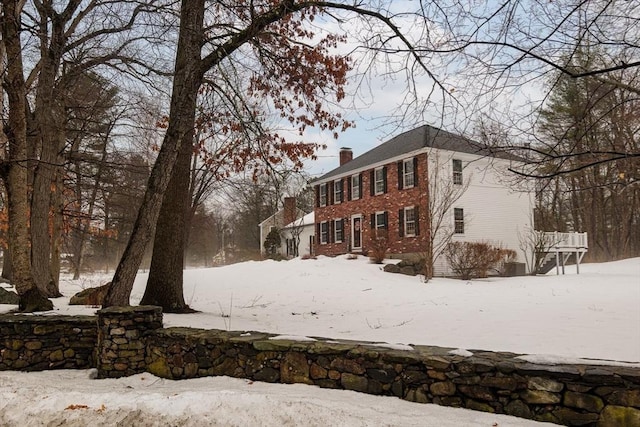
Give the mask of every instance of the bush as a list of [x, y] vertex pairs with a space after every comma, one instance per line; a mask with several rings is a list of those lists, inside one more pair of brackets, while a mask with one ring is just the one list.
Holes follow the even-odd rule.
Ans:
[[370, 247], [369, 256], [372, 263], [378, 264], [382, 264], [386, 256], [388, 249], [388, 241], [387, 234], [386, 230], [378, 229], [375, 236], [370, 240]]
[[474, 278], [482, 278], [487, 277], [489, 270], [503, 268], [504, 263], [516, 258], [516, 253], [509, 249], [504, 249], [499, 246], [494, 246], [484, 242], [450, 242], [445, 249], [445, 256], [454, 273], [462, 279], [467, 280]]
[[273, 228], [268, 234], [265, 239], [264, 246], [266, 253], [267, 257], [272, 257], [276, 255], [281, 245], [281, 238], [279, 230]]

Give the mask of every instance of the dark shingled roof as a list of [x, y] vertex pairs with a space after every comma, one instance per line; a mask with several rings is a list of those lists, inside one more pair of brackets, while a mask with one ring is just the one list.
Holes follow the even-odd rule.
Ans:
[[489, 156], [513, 160], [522, 161], [522, 159], [505, 152], [500, 152], [461, 136], [428, 125], [424, 125], [420, 127], [403, 133], [359, 156], [313, 181], [322, 181], [376, 164], [382, 163], [386, 160], [401, 156], [421, 149], [432, 148], [472, 154], [483, 156]]

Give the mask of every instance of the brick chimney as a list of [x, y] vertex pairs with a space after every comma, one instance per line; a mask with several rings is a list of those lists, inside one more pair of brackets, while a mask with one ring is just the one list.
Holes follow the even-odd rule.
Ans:
[[285, 226], [296, 220], [297, 218], [296, 197], [284, 197], [284, 206], [283, 221]]
[[351, 148], [346, 147], [342, 147], [340, 148], [339, 157], [339, 161], [340, 166], [341, 166], [347, 163], [352, 160], [353, 157], [353, 153]]

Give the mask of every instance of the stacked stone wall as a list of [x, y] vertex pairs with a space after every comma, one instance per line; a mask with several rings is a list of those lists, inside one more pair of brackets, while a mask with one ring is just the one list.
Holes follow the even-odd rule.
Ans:
[[20, 315], [0, 315], [0, 370], [39, 371], [53, 369], [86, 369], [95, 366], [95, 353], [97, 341], [97, 325], [95, 316], [42, 316]]
[[275, 383], [303, 383], [326, 388], [343, 389], [378, 395], [395, 396], [409, 401], [465, 408], [573, 426], [640, 426], [640, 368], [615, 366], [575, 365], [542, 365], [529, 363], [515, 354], [476, 351], [469, 357], [452, 354], [451, 349], [415, 345], [413, 350], [398, 350], [371, 343], [326, 340], [300, 341], [276, 339], [271, 335], [256, 332], [246, 333], [178, 328], [157, 330], [147, 343], [147, 371], [164, 378], [179, 379], [221, 375]]
[[327, 388], [351, 390], [370, 394], [392, 396], [419, 403], [430, 403], [509, 415], [572, 426], [623, 427], [640, 427], [640, 368], [632, 366], [603, 366], [586, 364], [546, 365], [531, 363], [514, 353], [475, 351], [460, 356], [448, 348], [421, 346], [397, 348], [374, 343], [327, 339], [293, 340], [257, 332], [232, 332], [183, 328], [162, 328], [162, 314], [159, 307], [129, 307], [100, 310], [97, 317], [0, 315], [0, 370], [34, 370], [97, 367], [99, 378], [114, 378], [147, 371], [168, 380], [223, 375], [273, 383], [302, 383]]
[[146, 345], [149, 338], [156, 330], [162, 327], [162, 308], [154, 306], [137, 306], [135, 307], [111, 307], [98, 311], [98, 361], [97, 365], [99, 378], [117, 378], [141, 373], [146, 371]]

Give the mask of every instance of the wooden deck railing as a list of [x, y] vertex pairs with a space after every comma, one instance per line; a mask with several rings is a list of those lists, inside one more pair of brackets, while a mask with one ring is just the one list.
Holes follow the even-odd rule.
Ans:
[[544, 232], [545, 241], [549, 243], [548, 244], [549, 251], [572, 252], [582, 251], [586, 252], [588, 249], [588, 241], [586, 232], [581, 233], [577, 232]]

